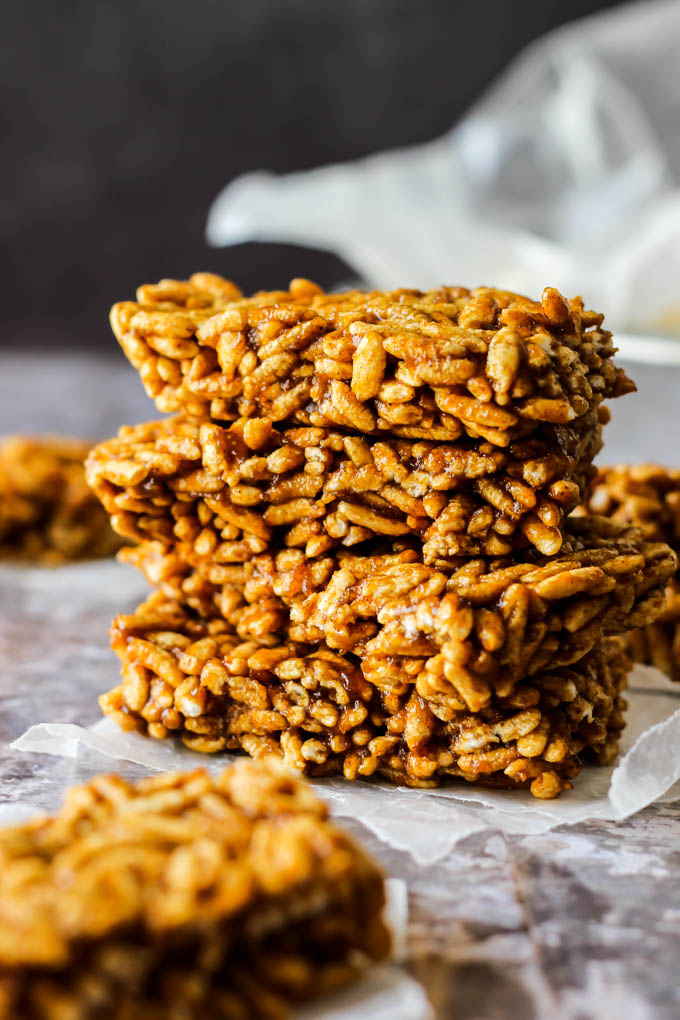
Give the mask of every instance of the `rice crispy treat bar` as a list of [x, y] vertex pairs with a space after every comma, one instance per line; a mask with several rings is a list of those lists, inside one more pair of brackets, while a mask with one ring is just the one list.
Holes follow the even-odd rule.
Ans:
[[243, 638], [328, 645], [331, 649], [360, 656], [364, 677], [379, 688], [410, 681], [425, 700], [459, 698], [473, 713], [488, 705], [494, 695], [506, 698], [527, 675], [577, 662], [607, 636], [650, 624], [663, 609], [665, 588], [676, 567], [676, 557], [666, 544], [646, 541], [637, 529], [598, 517], [569, 519], [569, 530], [558, 558], [461, 560], [444, 570], [423, 564], [417, 549], [402, 546], [389, 553], [380, 548], [356, 555], [344, 551], [311, 562], [301, 550], [284, 550], [232, 567], [202, 561], [198, 566], [188, 564], [176, 550], [152, 543], [125, 552], [165, 594], [195, 608], [202, 616], [223, 619]]
[[129, 1020], [282, 1018], [293, 1004], [353, 979], [365, 963], [385, 957], [390, 942], [381, 918], [384, 897], [382, 875], [360, 848], [328, 821], [326, 809], [306, 785], [274, 758], [266, 762], [241, 761], [213, 779], [204, 771], [163, 774], [132, 785], [116, 775], [102, 776], [69, 791], [63, 808], [54, 816], [0, 831], [0, 1015], [8, 1020], [89, 1020], [105, 1017]]
[[562, 519], [580, 502], [595, 471], [590, 465], [602, 442], [599, 423], [581, 435], [574, 432], [567, 449], [553, 449], [546, 441], [533, 437], [503, 448], [463, 439], [456, 444], [433, 441], [353, 436], [323, 428], [307, 427], [275, 429], [269, 419], [241, 419], [228, 428], [179, 419], [122, 427], [117, 437], [94, 447], [87, 461], [87, 479], [110, 515], [114, 529], [127, 538], [193, 545], [195, 555], [219, 562], [239, 562], [276, 544], [303, 549], [311, 559], [339, 545], [350, 546], [378, 537], [419, 536], [426, 564], [453, 556], [504, 555], [531, 544], [545, 555], [556, 555], [562, 543]]
[[11, 436], [0, 440], [0, 558], [51, 565], [57, 565], [74, 560], [112, 556], [122, 543], [111, 529], [108, 517], [86, 483], [83, 462], [92, 445], [82, 440], [54, 436], [38, 437]]
[[458, 777], [469, 782], [513, 787], [528, 785], [535, 796], [546, 798], [559, 794], [581, 769], [581, 759], [607, 763], [615, 757], [625, 704], [621, 697], [629, 664], [620, 639], [609, 639], [574, 666], [538, 672], [518, 685], [509, 697], [496, 697], [476, 714], [457, 698], [427, 701], [418, 694], [409, 675], [380, 687], [366, 681], [354, 656], [338, 654], [326, 647], [291, 643], [271, 646], [256, 641], [242, 642], [224, 621], [207, 622], [157, 593], [131, 615], [117, 617], [112, 629], [112, 645], [122, 662], [122, 684], [100, 698], [101, 709], [123, 728], [161, 739], [176, 733], [190, 749], [210, 753], [243, 749], [254, 757], [277, 752], [291, 766], [317, 777], [342, 773], [348, 780], [380, 774], [395, 782], [415, 786], [436, 786]]
[[[604, 514], [614, 520], [633, 524], [641, 529], [650, 540], [666, 542], [676, 553], [680, 553], [680, 470], [649, 464], [631, 466], [621, 465], [600, 470], [583, 511]], [[645, 627], [634, 631], [628, 636], [629, 648], [635, 660], [658, 667], [673, 680], [680, 682], [680, 577], [677, 571], [668, 583], [664, 609], [656, 620]]]
[[490, 288], [443, 287], [425, 293], [414, 290], [328, 294], [307, 280], [293, 280], [288, 291], [260, 292], [246, 299], [232, 282], [201, 272], [186, 281], [165, 280], [138, 288], [137, 301], [114, 304], [111, 315], [112, 330], [158, 408], [164, 412], [182, 409], [192, 417], [225, 421], [258, 415], [315, 426], [339, 426], [359, 434], [389, 433], [400, 436], [451, 441], [465, 435], [504, 447], [539, 430], [559, 446], [562, 429], [596, 409], [603, 398], [621, 395], [635, 388], [612, 359], [615, 351], [600, 314], [585, 310], [580, 297], [568, 301], [552, 288], [545, 289], [541, 302]]

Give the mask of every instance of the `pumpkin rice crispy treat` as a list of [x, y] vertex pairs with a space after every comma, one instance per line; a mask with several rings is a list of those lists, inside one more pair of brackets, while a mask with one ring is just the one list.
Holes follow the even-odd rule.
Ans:
[[[583, 511], [606, 515], [617, 521], [632, 524], [641, 529], [650, 540], [666, 542], [676, 553], [680, 553], [680, 470], [649, 464], [631, 466], [623, 465], [600, 469]], [[634, 660], [658, 667], [673, 680], [680, 682], [680, 578], [677, 571], [668, 583], [663, 610], [656, 620], [628, 635], [628, 646]]]
[[83, 463], [92, 444], [82, 440], [53, 436], [38, 437], [10, 436], [0, 440], [0, 558], [52, 566], [76, 560], [112, 556], [123, 542], [112, 530], [108, 517], [86, 483]]
[[266, 762], [241, 761], [213, 779], [203, 770], [158, 775], [133, 785], [112, 774], [71, 790], [57, 815], [0, 831], [0, 1016], [9, 1020], [93, 1020], [102, 1017], [130, 1020], [282, 1018], [297, 1003], [354, 979], [368, 961], [385, 957], [390, 942], [381, 918], [384, 899], [382, 874], [357, 846], [329, 822], [325, 805], [281, 764], [272, 759]]
[[537, 433], [558, 449], [566, 425], [589, 427], [589, 416], [604, 398], [618, 396], [635, 388], [615, 362], [611, 334], [602, 327], [603, 315], [585, 310], [580, 297], [568, 301], [553, 288], [546, 288], [540, 302], [493, 288], [442, 287], [428, 292], [405, 290], [328, 294], [307, 280], [293, 280], [288, 291], [260, 292], [247, 299], [232, 282], [201, 272], [184, 281], [166, 280], [138, 288], [137, 301], [114, 304], [110, 318], [114, 334], [161, 412], [183, 410], [191, 417], [221, 421], [257, 416], [322, 427], [337, 426], [361, 435], [388, 433], [405, 437], [452, 441], [467, 436], [502, 448]]
[[561, 450], [536, 437], [518, 441], [504, 448], [465, 439], [456, 443], [347, 435], [321, 427], [275, 428], [268, 419], [241, 419], [229, 427], [176, 419], [120, 428], [119, 436], [95, 447], [87, 460], [87, 479], [110, 515], [114, 529], [131, 540], [192, 543], [197, 554], [218, 562], [237, 562], [264, 551], [274, 542], [303, 550], [311, 559], [339, 545], [350, 546], [378, 537], [419, 536], [426, 564], [453, 556], [506, 555], [514, 548], [533, 546], [545, 555], [556, 555], [562, 543], [562, 520], [582, 499], [594, 472], [590, 462], [601, 447], [601, 426], [596, 423], [582, 435], [565, 425], [571, 441]]
[[344, 550], [311, 562], [300, 549], [258, 556], [241, 565], [228, 566], [202, 561], [190, 565], [177, 549], [150, 542], [124, 552], [126, 560], [140, 566], [166, 596], [190, 606], [205, 618], [224, 619], [242, 638], [327, 645], [334, 650], [359, 656], [365, 678], [379, 687], [411, 681], [424, 699], [448, 697], [463, 701], [473, 713], [489, 704], [494, 694], [505, 698], [527, 675], [579, 661], [606, 635], [621, 633], [653, 621], [663, 607], [665, 586], [676, 568], [676, 557], [665, 544], [646, 541], [638, 530], [598, 517], [571, 519], [560, 556], [549, 558], [461, 560], [440, 569], [423, 564], [416, 547], [370, 548], [358, 556]]
[[324, 646], [241, 641], [225, 621], [206, 622], [157, 592], [133, 614], [116, 618], [112, 631], [112, 645], [122, 662], [122, 684], [100, 699], [101, 708], [124, 728], [162, 739], [176, 733], [190, 749], [205, 752], [244, 750], [255, 757], [276, 752], [290, 765], [315, 777], [341, 774], [349, 780], [378, 774], [410, 786], [436, 786], [456, 778], [482, 784], [509, 787], [528, 786], [536, 797], [551, 798], [570, 786], [584, 759], [607, 764], [615, 756], [625, 705], [621, 695], [630, 663], [619, 639], [608, 639], [574, 666], [538, 671], [517, 685], [507, 697], [495, 697], [479, 712], [471, 712], [462, 699], [454, 697], [425, 699], [418, 693], [409, 674], [369, 684], [354, 656], [339, 654]]

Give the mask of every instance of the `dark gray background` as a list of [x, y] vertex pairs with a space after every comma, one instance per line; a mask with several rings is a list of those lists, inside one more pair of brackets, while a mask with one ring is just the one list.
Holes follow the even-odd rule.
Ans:
[[257, 168], [287, 171], [359, 156], [380, 149], [428, 140], [447, 130], [526, 43], [556, 25], [612, 4], [598, 0], [331, 0], [63, 0], [24, 1], [4, 7], [0, 40], [3, 151], [0, 169], [0, 230], [6, 254], [0, 279], [3, 322], [0, 344], [12, 347], [106, 347], [111, 344], [106, 318], [111, 301], [132, 296], [137, 283], [207, 268], [231, 277], [247, 290], [282, 285], [293, 275], [308, 275], [329, 286], [347, 276], [347, 268], [334, 256], [282, 245], [245, 245], [230, 249], [208, 250], [203, 234], [207, 208], [219, 189], [238, 173]]

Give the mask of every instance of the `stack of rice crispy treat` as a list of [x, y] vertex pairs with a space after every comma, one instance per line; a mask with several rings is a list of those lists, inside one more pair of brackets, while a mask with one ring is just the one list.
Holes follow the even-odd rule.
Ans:
[[639, 528], [639, 515], [616, 514], [595, 486], [589, 510], [571, 514], [587, 497], [608, 414], [604, 402], [635, 389], [613, 358], [615, 349], [599, 315], [547, 288], [540, 302], [489, 288], [327, 293], [306, 280], [294, 280], [288, 290], [244, 296], [232, 283], [207, 273], [139, 288], [136, 301], [113, 306], [112, 329], [160, 411], [177, 416], [129, 427], [91, 452], [86, 474], [118, 533], [135, 543], [120, 555], [140, 568], [157, 590], [133, 613], [114, 620], [111, 642], [122, 663], [122, 684], [101, 698], [102, 709], [122, 726], [160, 739], [176, 734], [192, 749], [207, 752], [243, 750], [257, 758], [273, 752], [310, 776], [385, 777], [397, 783], [429, 788], [455, 779], [502, 787], [528, 787], [537, 798], [552, 798], [569, 787], [585, 762], [611, 762], [624, 724], [623, 690], [630, 665], [631, 631], [647, 636], [661, 613], [677, 561], [658, 528]]

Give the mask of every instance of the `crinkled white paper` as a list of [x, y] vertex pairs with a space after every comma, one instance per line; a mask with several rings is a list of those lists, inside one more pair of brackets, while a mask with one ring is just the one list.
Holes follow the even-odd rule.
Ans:
[[[392, 847], [409, 852], [420, 864], [431, 864], [445, 857], [458, 840], [484, 828], [523, 834], [544, 832], [559, 825], [594, 819], [625, 819], [666, 794], [680, 799], [680, 768], [680, 689], [669, 682], [658, 670], [639, 665], [631, 673], [628, 716], [630, 721], [622, 742], [622, 755], [616, 765], [609, 767], [586, 767], [577, 779], [573, 790], [552, 801], [535, 800], [527, 791], [486, 790], [461, 783], [440, 790], [415, 790], [390, 786], [382, 782], [349, 782], [336, 778], [317, 781], [315, 785], [337, 816], [357, 819]], [[11, 745], [15, 750], [47, 753], [72, 758], [92, 752], [154, 770], [169, 770], [200, 766], [220, 771], [230, 756], [205, 756], [188, 750], [177, 740], [155, 741], [134, 733], [122, 733], [111, 720], [102, 720], [90, 728], [60, 723], [43, 723], [32, 727]]]
[[380, 154], [358, 161], [280, 176], [260, 170], [235, 179], [217, 198], [208, 217], [207, 239], [217, 246], [251, 240], [286, 241], [338, 252], [368, 285], [380, 287], [492, 284], [538, 295], [548, 283], [570, 294], [582, 293], [588, 304], [606, 310], [609, 324], [635, 332], [680, 332], [680, 62], [680, 3], [642, 1], [562, 27], [530, 46], [449, 134], [425, 145]]

